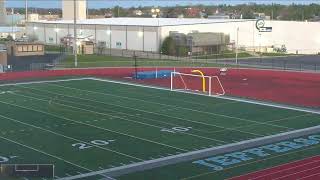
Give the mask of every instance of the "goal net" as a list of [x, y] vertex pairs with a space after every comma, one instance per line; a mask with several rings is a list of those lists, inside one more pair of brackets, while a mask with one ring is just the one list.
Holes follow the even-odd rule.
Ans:
[[211, 96], [220, 96], [225, 94], [225, 91], [218, 76], [206, 76], [176, 72], [172, 72], [171, 75], [171, 90], [174, 91], [190, 91], [196, 93], [206, 94]]

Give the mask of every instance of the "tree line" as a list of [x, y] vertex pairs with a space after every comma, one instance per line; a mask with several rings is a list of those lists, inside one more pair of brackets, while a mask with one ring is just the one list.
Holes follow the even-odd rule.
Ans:
[[[242, 19], [251, 19], [256, 17], [255, 13], [263, 13], [268, 16], [275, 20], [290, 20], [301, 21], [310, 20], [320, 16], [320, 4], [310, 4], [306, 5], [298, 4], [283, 5], [279, 4], [256, 4], [252, 3], [250, 4], [228, 5], [226, 4], [210, 6], [201, 5], [189, 6], [179, 6], [179, 5], [172, 7], [159, 7], [161, 10], [161, 17], [168, 17], [168, 15], [175, 14], [184, 15], [184, 17], [189, 17], [186, 9], [190, 7], [200, 9], [204, 13], [208, 15], [216, 14], [217, 10], [221, 13], [238, 15], [242, 15]], [[134, 11], [136, 10], [140, 10], [145, 14], [141, 15], [145, 17], [150, 17], [150, 12], [152, 7], [137, 7], [125, 8], [117, 6], [111, 8], [89, 9], [88, 11], [89, 15], [102, 15], [111, 14], [115, 17], [130, 17], [135, 16]], [[44, 8], [29, 8], [29, 13], [50, 14], [47, 12], [51, 12], [51, 14], [55, 14], [62, 15], [62, 10], [58, 8], [52, 8], [48, 9]], [[15, 8], [15, 13], [23, 14], [25, 13], [24, 8]], [[7, 12], [11, 12], [11, 8], [7, 8]], [[200, 16], [196, 16], [192, 18], [196, 18]]]

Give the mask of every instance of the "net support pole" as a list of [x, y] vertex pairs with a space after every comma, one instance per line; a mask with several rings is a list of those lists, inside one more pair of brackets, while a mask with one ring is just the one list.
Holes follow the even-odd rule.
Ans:
[[209, 88], [208, 86], [209, 96], [213, 95], [212, 94], [212, 77], [209, 77]]

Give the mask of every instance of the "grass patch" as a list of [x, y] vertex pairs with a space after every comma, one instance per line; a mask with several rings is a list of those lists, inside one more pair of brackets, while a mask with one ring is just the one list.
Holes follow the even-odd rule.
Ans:
[[[103, 56], [95, 55], [82, 55], [78, 56], [78, 67], [82, 68], [91, 67], [132, 67], [136, 64], [133, 58], [125, 57]], [[148, 67], [157, 67], [155, 66], [164, 67], [169, 67], [167, 66], [174, 67], [196, 67], [194, 66], [201, 67], [224, 67], [226, 66], [222, 64], [218, 64], [211, 62], [200, 61], [194, 60], [195, 61], [188, 60], [184, 60], [152, 59], [139, 59], [141, 58], [137, 59], [137, 65], [141, 67], [141, 66]], [[59, 67], [64, 68], [70, 68], [74, 67], [74, 57], [72, 56], [68, 56], [67, 59], [60, 64]]]

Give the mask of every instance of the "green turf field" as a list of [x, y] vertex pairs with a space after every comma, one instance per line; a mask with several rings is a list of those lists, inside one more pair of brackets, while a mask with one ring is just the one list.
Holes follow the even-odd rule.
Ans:
[[[82, 68], [91, 67], [134, 67], [135, 62], [133, 58], [131, 57], [121, 57], [97, 55], [81, 55], [79, 56], [78, 57], [78, 67]], [[142, 67], [178, 67], [222, 67], [226, 66], [230, 67], [234, 67], [235, 66], [221, 64], [214, 62], [208, 62], [204, 60], [203, 59], [200, 63], [200, 60], [196, 61], [188, 60], [164, 59], [148, 59], [138, 58], [137, 61], [137, 66]], [[66, 60], [62, 61], [57, 67], [60, 68], [73, 68], [74, 66], [74, 61], [73, 56], [67, 56]]]
[[[320, 116], [316, 114], [223, 99], [150, 88], [94, 79], [83, 79], [81, 80], [64, 80], [53, 82], [29, 83], [0, 86], [0, 148], [0, 163], [21, 164], [54, 164], [56, 168], [56, 178], [66, 177], [156, 159], [246, 140], [319, 125], [320, 121]], [[86, 179], [98, 179], [104, 176], [94, 176]]]

